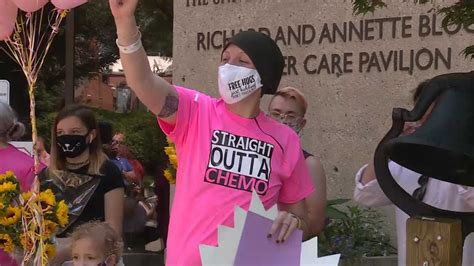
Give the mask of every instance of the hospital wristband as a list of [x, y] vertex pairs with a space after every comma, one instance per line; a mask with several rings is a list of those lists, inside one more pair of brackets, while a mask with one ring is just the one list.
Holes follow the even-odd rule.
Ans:
[[119, 43], [118, 38], [116, 40], [116, 44], [119, 49], [121, 53], [127, 54], [131, 54], [137, 51], [141, 48], [142, 48], [142, 43], [141, 38], [142, 36], [140, 31], [138, 29], [137, 32], [137, 40], [133, 43], [129, 45], [126, 46]]

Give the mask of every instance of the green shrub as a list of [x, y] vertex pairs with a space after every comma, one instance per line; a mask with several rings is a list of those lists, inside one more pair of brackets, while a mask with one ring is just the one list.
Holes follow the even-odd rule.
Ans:
[[346, 206], [346, 210], [339, 210], [333, 206], [349, 201], [348, 200], [338, 200], [328, 201], [328, 205], [327, 209], [331, 209], [331, 212], [327, 212], [328, 216], [328, 224], [319, 237], [319, 245], [318, 250], [319, 256], [325, 256], [340, 253], [342, 258], [348, 260], [356, 260], [363, 257], [382, 256], [387, 256], [396, 253], [396, 249], [390, 244], [390, 239], [389, 235], [385, 233], [382, 227], [384, 223], [383, 216], [378, 212], [369, 208], [362, 208], [358, 206]]

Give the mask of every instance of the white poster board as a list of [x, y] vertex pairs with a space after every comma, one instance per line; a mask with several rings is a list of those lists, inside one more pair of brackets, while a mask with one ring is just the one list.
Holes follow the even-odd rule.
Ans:
[[8, 80], [1, 80], [0, 78], [0, 101], [4, 102], [8, 104], [10, 104], [10, 84]]

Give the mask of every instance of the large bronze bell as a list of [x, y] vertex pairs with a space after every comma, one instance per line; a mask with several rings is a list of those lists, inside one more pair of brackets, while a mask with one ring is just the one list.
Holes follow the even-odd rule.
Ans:
[[[377, 147], [374, 160], [376, 175], [381, 188], [391, 201], [410, 216], [444, 217], [449, 218], [461, 219], [463, 223], [463, 232], [464, 236], [474, 231], [474, 213], [449, 211], [435, 208], [415, 199], [399, 186], [397, 182], [392, 177], [388, 167], [388, 161], [392, 160], [405, 167], [414, 171], [440, 180], [463, 185], [474, 186], [474, 71], [466, 73], [454, 73], [437, 76], [429, 81], [412, 111], [400, 108], [393, 109], [392, 117], [393, 121], [392, 127]], [[418, 121], [425, 113], [432, 104], [434, 104], [433, 111], [424, 124], [412, 134], [407, 136], [400, 136], [403, 130], [405, 122], [411, 122]]]

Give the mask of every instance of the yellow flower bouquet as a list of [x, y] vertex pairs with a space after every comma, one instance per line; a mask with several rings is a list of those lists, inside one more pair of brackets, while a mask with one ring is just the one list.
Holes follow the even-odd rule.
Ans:
[[175, 184], [176, 182], [176, 173], [178, 164], [175, 146], [173, 142], [171, 142], [171, 140], [167, 138], [168, 146], [165, 147], [165, 152], [169, 158], [169, 162], [167, 167], [164, 171], [164, 175], [170, 184]]
[[[50, 189], [43, 191], [36, 195], [30, 192], [21, 193], [18, 181], [13, 172], [9, 171], [4, 174], [0, 174], [0, 248], [8, 253], [15, 253], [22, 252], [27, 253], [33, 250], [35, 253], [39, 252], [49, 259], [53, 257], [55, 253], [53, 241], [53, 237], [57, 229], [66, 225], [68, 221], [68, 207], [64, 200], [57, 202], [54, 194]], [[30, 206], [38, 206], [38, 208], [33, 208]]]

